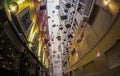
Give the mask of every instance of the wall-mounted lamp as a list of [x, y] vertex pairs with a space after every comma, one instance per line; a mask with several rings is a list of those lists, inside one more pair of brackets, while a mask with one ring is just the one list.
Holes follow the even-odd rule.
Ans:
[[42, 1], [43, 0], [38, 0], [38, 2]]
[[14, 14], [18, 12], [19, 8], [18, 4], [15, 2], [11, 2], [11, 5], [10, 3], [9, 8], [10, 12]]
[[104, 5], [107, 6], [111, 1], [112, 0], [103, 0]]
[[17, 2], [18, 4], [22, 4], [25, 0], [18, 0]]

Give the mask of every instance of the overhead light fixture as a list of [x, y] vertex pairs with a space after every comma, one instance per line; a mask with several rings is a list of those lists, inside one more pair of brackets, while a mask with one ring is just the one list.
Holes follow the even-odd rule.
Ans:
[[19, 8], [18, 4], [15, 2], [11, 2], [10, 6], [9, 4], [9, 9], [11, 13], [16, 14], [18, 12]]

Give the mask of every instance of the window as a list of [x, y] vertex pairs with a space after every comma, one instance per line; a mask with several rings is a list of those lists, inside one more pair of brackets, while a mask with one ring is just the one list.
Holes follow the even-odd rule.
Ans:
[[96, 72], [96, 68], [95, 63], [96, 62], [92, 61], [83, 66], [85, 75], [86, 76], [90, 75], [91, 76], [95, 76]]
[[23, 34], [27, 37], [28, 36], [28, 32], [29, 32], [31, 27], [33, 24], [32, 20], [30, 19], [32, 19], [31, 14], [30, 7], [29, 6], [27, 7], [21, 11], [18, 15], [13, 15], [12, 13], [12, 18], [13, 18], [16, 25], [20, 25], [18, 26], [17, 26], [19, 30], [23, 32]]
[[26, 15], [23, 15], [23, 17], [21, 19], [23, 23], [23, 26], [24, 24], [26, 31], [28, 29], [32, 22], [31, 20], [29, 11], [24, 14]]
[[72, 71], [70, 71], [70, 76], [74, 76], [72, 74]]
[[91, 13], [90, 17], [88, 21], [88, 22], [91, 26], [95, 20], [96, 17], [98, 13], [100, 7], [98, 5], [94, 5], [94, 6]]

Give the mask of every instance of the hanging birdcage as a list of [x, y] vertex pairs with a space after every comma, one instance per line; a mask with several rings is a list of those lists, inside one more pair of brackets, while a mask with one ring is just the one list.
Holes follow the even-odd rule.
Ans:
[[57, 36], [57, 38], [60, 42], [61, 39], [61, 36]]
[[67, 7], [65, 8], [71, 8], [71, 4], [69, 3], [68, 2], [65, 6]]
[[65, 26], [66, 28], [70, 28], [72, 26], [70, 24], [66, 24]]
[[73, 35], [71, 34], [67, 36], [69, 37], [67, 38], [73, 38]]
[[61, 15], [61, 20], [65, 20], [68, 19], [67, 15], [63, 15], [62, 17]]
[[59, 30], [63, 30], [63, 27], [60, 27]]

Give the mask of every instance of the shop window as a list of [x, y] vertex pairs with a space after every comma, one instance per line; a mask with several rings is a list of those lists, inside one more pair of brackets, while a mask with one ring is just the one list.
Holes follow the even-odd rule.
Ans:
[[70, 71], [70, 76], [74, 76], [72, 74], [72, 71]]
[[13, 14], [12, 15], [13, 20], [15, 23], [15, 25], [19, 25], [17, 27], [17, 29], [23, 32], [26, 37], [27, 37], [28, 33], [29, 32], [31, 27], [33, 24], [31, 17], [30, 7], [27, 7], [21, 11], [17, 16]]
[[75, 76], [79, 76], [80, 75], [79, 68], [78, 68], [74, 70], [75, 74]]
[[111, 48], [110, 50], [105, 53], [106, 59], [107, 57], [108, 64], [110, 69], [114, 68], [120, 65], [120, 42], [118, 43]]

